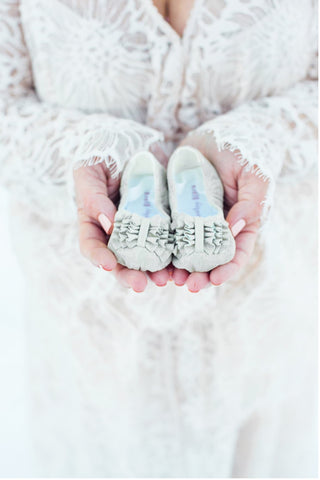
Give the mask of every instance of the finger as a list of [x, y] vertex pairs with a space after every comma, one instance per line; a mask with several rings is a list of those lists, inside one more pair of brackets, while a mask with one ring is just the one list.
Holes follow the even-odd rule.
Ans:
[[82, 217], [79, 224], [79, 244], [81, 253], [95, 265], [100, 266], [105, 270], [111, 271], [116, 267], [117, 261], [114, 255], [106, 246], [106, 237], [103, 231], [88, 218]]
[[187, 279], [186, 284], [188, 288], [189, 291], [195, 293], [200, 291], [201, 289], [206, 287], [210, 281], [209, 274], [210, 273], [198, 272], [192, 272]]
[[164, 152], [159, 143], [154, 143], [150, 148], [150, 150], [153, 154], [163, 166], [166, 166], [168, 162], [168, 157]]
[[183, 286], [186, 282], [186, 281], [189, 276], [189, 272], [185, 270], [181, 269], [174, 268], [172, 275], [173, 280], [176, 286]]
[[167, 285], [167, 283], [169, 279], [169, 272], [167, 268], [164, 269], [156, 272], [148, 272], [148, 274], [150, 278], [156, 285], [161, 287]]
[[229, 211], [226, 219], [230, 226], [232, 232], [235, 238], [246, 226], [250, 226], [254, 224], [259, 224], [263, 208], [263, 203], [268, 187], [268, 182], [259, 177], [251, 172], [243, 172], [238, 181], [238, 200]]
[[258, 226], [256, 225], [251, 229], [248, 227], [240, 233], [238, 235], [236, 239], [236, 252], [234, 257], [232, 261], [224, 265], [222, 265], [214, 269], [210, 273], [210, 279], [211, 283], [217, 286], [225, 282], [238, 273], [239, 270], [246, 265], [253, 251], [257, 235]]
[[111, 177], [107, 178], [107, 188], [108, 196], [112, 201], [115, 204], [119, 203], [120, 197], [120, 188], [121, 176], [119, 175], [116, 177]]
[[174, 267], [171, 262], [166, 268], [168, 272], [169, 277], [169, 281], [173, 281], [173, 275]]
[[105, 174], [98, 174], [97, 171], [88, 167], [76, 169], [74, 173], [76, 196], [77, 200], [79, 216], [88, 216], [98, 224], [102, 226], [106, 233], [110, 233], [116, 210], [115, 206], [108, 196], [107, 181]]
[[147, 276], [145, 272], [135, 270], [131, 270], [125, 267], [118, 265], [115, 270], [116, 277], [124, 287], [131, 288], [136, 292], [139, 293], [144, 291], [147, 285]]

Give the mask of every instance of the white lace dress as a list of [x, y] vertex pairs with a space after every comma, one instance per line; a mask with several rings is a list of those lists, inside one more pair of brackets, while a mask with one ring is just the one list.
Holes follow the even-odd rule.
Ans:
[[[148, 0], [0, 0], [0, 179], [12, 192], [12, 237], [27, 278], [27, 336], [29, 348], [31, 415], [37, 455], [37, 476], [162, 476], [166, 477], [291, 476], [315, 476], [315, 282], [315, 218], [316, 100], [315, 64], [316, 28], [316, 0], [196, 0], [181, 39]], [[113, 276], [91, 266], [78, 252], [77, 226], [72, 179], [72, 167], [105, 161], [116, 175], [134, 152], [159, 144], [170, 154], [179, 140], [194, 129], [214, 136], [220, 148], [237, 149], [248, 168], [255, 164], [270, 183], [266, 204], [274, 207], [248, 266], [226, 285], [208, 288], [196, 295], [170, 284], [164, 290], [150, 284], [140, 296], [119, 286]]]

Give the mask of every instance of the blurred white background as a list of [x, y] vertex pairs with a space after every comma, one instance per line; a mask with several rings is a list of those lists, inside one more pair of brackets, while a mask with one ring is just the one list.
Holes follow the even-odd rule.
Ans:
[[27, 421], [26, 368], [25, 364], [26, 358], [25, 353], [26, 349], [24, 332], [26, 327], [23, 314], [24, 290], [24, 281], [16, 259], [10, 245], [10, 238], [8, 228], [8, 216], [7, 212], [8, 198], [6, 193], [0, 189], [0, 315], [0, 380], [1, 384], [0, 397], [0, 478], [6, 477], [31, 476], [33, 471], [32, 449], [29, 436], [30, 428]]

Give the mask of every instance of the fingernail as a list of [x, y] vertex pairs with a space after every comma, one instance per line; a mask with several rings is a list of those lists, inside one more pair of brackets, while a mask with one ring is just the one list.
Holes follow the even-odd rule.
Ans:
[[163, 287], [167, 285], [167, 283], [160, 283], [162, 284], [159, 283], [155, 284], [159, 287]]
[[108, 272], [112, 271], [112, 268], [107, 267], [100, 264], [99, 266], [98, 264], [98, 268], [104, 270], [104, 271], [108, 271]]
[[169, 278], [168, 279], [169, 281], [173, 281], [173, 269], [172, 265], [169, 265], [167, 268]]
[[112, 223], [108, 218], [107, 216], [101, 213], [98, 217], [98, 219], [106, 233], [108, 234], [112, 225]]
[[236, 237], [244, 227], [245, 227], [246, 223], [244, 219], [240, 219], [231, 227], [231, 231], [234, 237]]

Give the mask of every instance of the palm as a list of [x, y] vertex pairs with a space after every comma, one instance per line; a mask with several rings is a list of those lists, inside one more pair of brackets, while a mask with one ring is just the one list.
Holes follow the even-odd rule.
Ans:
[[182, 145], [190, 145], [201, 151], [215, 167], [220, 177], [224, 187], [224, 206], [226, 218], [231, 227], [240, 219], [245, 219], [246, 223], [244, 227], [236, 237], [236, 252], [232, 261], [225, 265], [220, 266], [207, 273], [200, 273], [194, 272], [189, 275], [187, 271], [175, 270], [173, 275], [178, 284], [187, 283], [189, 290], [197, 292], [211, 281], [214, 285], [220, 285], [233, 276], [246, 264], [252, 253], [255, 243], [259, 226], [262, 209], [262, 203], [269, 185], [262, 178], [257, 176], [255, 171], [248, 171], [239, 163], [236, 153], [226, 150], [219, 152], [212, 135], [192, 135], [183, 140]]
[[229, 151], [218, 152], [216, 145], [212, 137], [196, 135], [189, 137], [180, 143], [183, 145], [190, 145], [198, 149], [213, 164], [219, 175], [224, 187], [224, 199], [225, 215], [229, 210], [237, 201], [238, 197], [238, 180], [243, 170], [239, 162], [235, 162], [235, 158], [233, 153]]
[[[143, 291], [147, 283], [147, 275], [145, 272], [130, 270], [118, 263], [113, 253], [107, 248], [107, 244], [110, 231], [106, 231], [99, 220], [101, 213], [105, 215], [112, 224], [116, 212], [116, 208], [119, 198], [120, 177], [115, 178], [111, 176], [108, 168], [104, 162], [93, 166], [80, 168], [74, 171], [74, 177], [79, 219], [79, 239], [81, 252], [86, 257], [95, 265], [100, 267], [108, 271], [112, 270], [119, 280], [124, 286], [133, 288], [137, 292]], [[167, 283], [169, 276], [167, 269], [159, 272], [151, 273], [149, 275], [151, 279], [160, 285]]]

